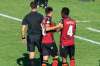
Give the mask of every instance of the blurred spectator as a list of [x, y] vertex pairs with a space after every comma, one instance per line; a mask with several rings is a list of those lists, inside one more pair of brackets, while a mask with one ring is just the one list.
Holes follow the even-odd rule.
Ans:
[[35, 4], [36, 2], [37, 7], [41, 7], [46, 8], [48, 7], [48, 0], [34, 0]]

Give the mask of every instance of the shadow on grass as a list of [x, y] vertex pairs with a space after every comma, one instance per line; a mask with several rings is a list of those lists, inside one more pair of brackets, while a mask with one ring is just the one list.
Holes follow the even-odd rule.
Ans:
[[[16, 63], [20, 66], [29, 66], [29, 55], [27, 53], [23, 53], [22, 56], [23, 57], [18, 58], [16, 61]], [[35, 62], [35, 66], [41, 66], [40, 58], [36, 58], [34, 61]], [[62, 63], [59, 59], [59, 65], [57, 66], [62, 66]], [[48, 66], [52, 66], [52, 64], [48, 64]]]
[[99, 66], [100, 66], [100, 60], [98, 60], [99, 62]]
[[[21, 54], [23, 55], [23, 56], [17, 59], [16, 62], [19, 66], [29, 66], [29, 55], [26, 53]], [[40, 60], [41, 59], [37, 58], [33, 61], [35, 62], [35, 66], [41, 66]]]

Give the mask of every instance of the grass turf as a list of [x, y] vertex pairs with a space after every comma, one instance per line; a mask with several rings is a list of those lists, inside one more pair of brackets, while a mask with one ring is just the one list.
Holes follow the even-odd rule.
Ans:
[[[100, 25], [99, 21], [100, 15], [100, 7], [99, 9], [100, 1], [98, 0], [97, 0], [94, 2], [84, 2], [77, 0], [64, 0], [66, 1], [58, 0], [49, 0], [49, 5], [53, 7], [54, 9], [53, 21], [57, 24], [60, 19], [60, 11], [62, 7], [66, 6], [70, 8], [71, 10], [71, 15], [74, 19], [79, 20], [88, 20], [91, 22], [87, 23], [81, 23], [81, 22], [77, 24], [77, 35], [85, 37], [100, 42], [99, 36], [100, 37], [99, 33], [94, 32], [90, 31], [87, 30], [86, 27], [91, 27], [95, 28], [100, 29]], [[20, 22], [16, 21], [3, 17], [0, 16], [0, 66], [20, 66], [16, 63], [18, 58], [23, 58], [22, 54], [24, 53], [28, 53], [26, 51], [26, 45], [21, 42], [20, 35]], [[76, 66], [99, 66], [100, 54], [100, 45], [93, 44], [89, 42], [78, 39], [76, 39], [76, 53], [75, 58], [76, 56]], [[4, 0], [0, 1], [0, 13], [2, 13], [6, 14], [20, 18], [23, 18], [24, 15], [28, 13], [30, 9], [29, 6], [28, 7], [30, 1], [28, 0]], [[59, 44], [59, 34], [57, 33], [55, 33], [55, 39], [58, 46]], [[43, 13], [45, 11], [41, 8], [38, 8], [39, 12]], [[52, 62], [52, 58], [50, 56], [49, 62]], [[37, 58], [39, 57], [39, 53], [37, 51]], [[26, 60], [21, 59], [25, 62]]]

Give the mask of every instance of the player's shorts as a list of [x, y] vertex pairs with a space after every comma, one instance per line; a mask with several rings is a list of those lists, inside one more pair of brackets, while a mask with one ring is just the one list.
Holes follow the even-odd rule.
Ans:
[[70, 60], [72, 56], [73, 58], [75, 54], [75, 46], [74, 45], [72, 46], [68, 46], [60, 47], [60, 55], [63, 57], [67, 57], [69, 54]]
[[49, 55], [53, 56], [53, 57], [58, 55], [58, 49], [55, 43], [51, 43], [53, 44], [49, 44], [45, 45], [47, 44], [42, 44], [42, 55], [44, 56], [48, 56]]
[[37, 47], [39, 52], [41, 52], [41, 36], [39, 35], [29, 35], [31, 36], [27, 36], [27, 50], [30, 52], [34, 52], [35, 51], [35, 47]]

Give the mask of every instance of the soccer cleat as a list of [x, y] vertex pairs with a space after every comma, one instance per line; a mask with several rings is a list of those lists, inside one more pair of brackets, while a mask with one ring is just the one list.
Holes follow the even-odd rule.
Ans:
[[52, 64], [52, 66], [58, 66], [58, 60], [54, 60]]
[[62, 66], [68, 66], [68, 64], [62, 64]]
[[47, 66], [47, 65], [43, 63], [42, 66]]
[[75, 60], [70, 60], [70, 66], [75, 66]]

